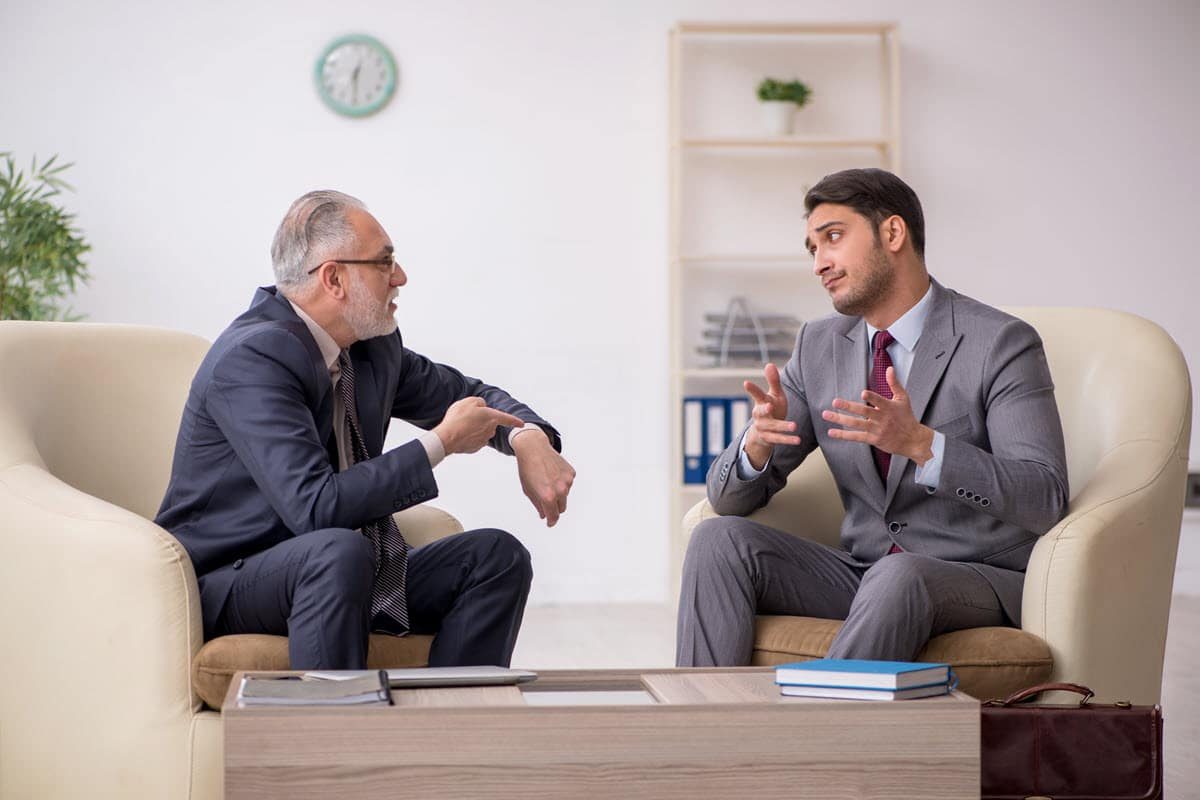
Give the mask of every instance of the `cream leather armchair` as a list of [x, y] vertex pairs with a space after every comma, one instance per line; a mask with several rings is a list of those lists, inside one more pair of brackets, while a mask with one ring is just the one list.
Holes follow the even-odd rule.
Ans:
[[[152, 522], [168, 480], [178, 426], [191, 379], [210, 344], [193, 335], [144, 327], [48, 322], [0, 322], [0, 547], [0, 798], [219, 798], [223, 795], [222, 732], [219, 708], [224, 682], [202, 672], [202, 630], [196, 582], [190, 559], [176, 540]], [[286, 639], [279, 637], [220, 637], [203, 648], [225, 652], [227, 668], [286, 668]], [[462, 529], [450, 515], [422, 505], [396, 516], [411, 542], [419, 544]], [[377, 647], [373, 636], [370, 660], [386, 666], [419, 665], [427, 658], [429, 637], [377, 637], [402, 644], [403, 654]]]
[[[918, 658], [954, 663], [965, 690], [978, 697], [1000, 696], [1037, 680], [1069, 681], [1089, 685], [1103, 701], [1159, 702], [1168, 615], [1184, 498], [1190, 438], [1192, 395], [1186, 364], [1175, 342], [1156, 324], [1123, 312], [1079, 308], [1016, 308], [1009, 311], [1031, 323], [1043, 337], [1065, 434], [1071, 497], [1066, 517], [1038, 541], [1029, 562], [1023, 596], [1022, 629], [982, 628], [935, 637]], [[790, 476], [787, 486], [751, 519], [835, 546], [843, 513], [833, 480], [818, 451]], [[841, 622], [798, 617], [759, 616], [756, 626], [754, 663], [769, 664], [823, 656]], [[686, 533], [714, 511], [702, 500], [683, 519]]]

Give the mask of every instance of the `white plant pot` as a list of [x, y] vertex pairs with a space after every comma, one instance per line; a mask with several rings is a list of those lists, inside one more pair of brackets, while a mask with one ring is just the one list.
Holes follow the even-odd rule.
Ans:
[[764, 123], [768, 134], [775, 136], [784, 136], [792, 134], [794, 117], [797, 106], [791, 101], [761, 101], [763, 109]]

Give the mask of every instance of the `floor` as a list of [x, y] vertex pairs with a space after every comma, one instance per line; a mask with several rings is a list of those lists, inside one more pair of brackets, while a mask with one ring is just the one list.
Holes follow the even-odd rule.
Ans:
[[[675, 615], [673, 606], [643, 605], [570, 605], [562, 606], [529, 606], [512, 665], [532, 669], [575, 668], [655, 667], [673, 666]], [[1194, 666], [1200, 662], [1200, 509], [1188, 509], [1183, 523], [1167, 641], [1162, 699], [1164, 719], [1165, 795], [1173, 798], [1200, 797], [1200, 756], [1196, 746], [1200, 741], [1200, 671]]]

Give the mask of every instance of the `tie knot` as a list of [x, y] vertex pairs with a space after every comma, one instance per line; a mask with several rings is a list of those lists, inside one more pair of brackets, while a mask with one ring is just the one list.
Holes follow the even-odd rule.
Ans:
[[874, 336], [873, 348], [876, 353], [887, 348], [895, 340], [888, 330], [878, 330]]

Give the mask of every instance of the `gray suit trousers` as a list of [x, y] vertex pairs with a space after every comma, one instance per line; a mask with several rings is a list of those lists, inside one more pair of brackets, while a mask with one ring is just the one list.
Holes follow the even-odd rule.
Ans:
[[808, 541], [735, 515], [705, 520], [695, 528], [684, 562], [677, 632], [677, 666], [740, 666], [752, 663], [755, 615], [792, 615], [846, 620], [827, 653], [829, 657], [912, 661], [931, 637], [957, 629], [1008, 624], [999, 600], [991, 585], [972, 566], [907, 552], [888, 554], [872, 564], [857, 561], [844, 551]]

